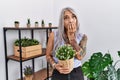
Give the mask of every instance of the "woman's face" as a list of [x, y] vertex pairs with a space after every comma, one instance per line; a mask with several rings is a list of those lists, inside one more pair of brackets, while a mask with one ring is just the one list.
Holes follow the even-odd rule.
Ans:
[[76, 15], [75, 15], [71, 12], [67, 10], [64, 12], [64, 26], [67, 31], [69, 30], [67, 29], [74, 29], [75, 32], [76, 30], [77, 20]]

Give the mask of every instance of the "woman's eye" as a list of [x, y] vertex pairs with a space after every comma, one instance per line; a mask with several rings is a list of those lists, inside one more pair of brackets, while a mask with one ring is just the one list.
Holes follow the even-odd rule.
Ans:
[[76, 16], [74, 15], [72, 15], [72, 18], [76, 18]]
[[64, 19], [68, 19], [70, 17], [66, 16], [65, 15]]

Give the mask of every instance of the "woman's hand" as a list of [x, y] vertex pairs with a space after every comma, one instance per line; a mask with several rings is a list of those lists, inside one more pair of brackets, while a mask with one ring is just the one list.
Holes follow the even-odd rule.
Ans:
[[71, 23], [68, 25], [67, 33], [67, 37], [68, 35], [69, 40], [75, 39], [76, 26], [75, 24]]
[[68, 26], [67, 30], [68, 28], [68, 34], [73, 33], [77, 32], [76, 31], [76, 25], [73, 23], [69, 23]]
[[62, 74], [67, 74], [71, 72], [69, 68], [67, 67], [63, 67], [63, 65], [58, 63], [56, 64], [54, 65], [56, 66], [54, 66], [56, 70], [57, 70]]

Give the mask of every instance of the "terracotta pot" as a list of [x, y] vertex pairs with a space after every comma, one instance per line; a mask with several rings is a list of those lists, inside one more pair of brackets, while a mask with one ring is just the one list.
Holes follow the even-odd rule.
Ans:
[[64, 67], [68, 67], [70, 70], [71, 72], [73, 70], [74, 64], [74, 58], [67, 60], [59, 60], [59, 63], [64, 65], [62, 66]]
[[15, 28], [19, 28], [19, 23], [20, 22], [16, 21], [14, 22]]
[[33, 80], [33, 75], [27, 75], [26, 77], [25, 75], [25, 80]]
[[47, 24], [50, 26], [48, 27], [52, 27], [52, 23]]
[[27, 24], [27, 28], [30, 28], [31, 24]]

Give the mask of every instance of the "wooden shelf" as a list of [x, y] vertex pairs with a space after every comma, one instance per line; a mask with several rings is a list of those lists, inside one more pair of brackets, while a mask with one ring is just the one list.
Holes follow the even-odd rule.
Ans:
[[[43, 48], [42, 50], [42, 54], [41, 54], [27, 58], [22, 58], [22, 62], [35, 58], [45, 56], [46, 52], [46, 48]], [[7, 59], [8, 59], [20, 62], [20, 57], [19, 57], [12, 55], [10, 56], [8, 56]]]
[[31, 28], [23, 27], [18, 28], [12, 27], [4, 27], [5, 30], [32, 30], [45, 29], [57, 29], [59, 27], [29, 27]]
[[[44, 68], [38, 71], [33, 74], [33, 80], [46, 80], [47, 78], [47, 68]], [[49, 69], [49, 79], [52, 75], [53, 69], [51, 69], [53, 68]], [[22, 79], [17, 79], [17, 80], [21, 80]], [[23, 79], [24, 80], [25, 80], [25, 78]]]
[[[42, 51], [42, 54], [41, 54], [27, 58], [23, 58], [17, 57], [13, 55], [10, 55], [9, 57], [7, 50], [7, 45], [8, 47], [7, 42], [7, 33], [8, 35], [7, 31], [12, 30], [13, 30], [17, 31], [18, 39], [20, 40], [22, 36], [22, 31], [26, 30], [30, 31], [30, 34], [32, 35], [30, 35], [33, 40], [35, 38], [34, 35], [35, 37], [34, 33], [36, 33], [36, 30], [45, 30], [46, 34], [45, 32], [46, 38], [46, 43], [48, 40], [49, 34], [49, 30], [51, 32], [53, 30], [59, 28], [54, 26], [52, 27], [46, 27], [48, 26], [44, 27], [33, 27], [33, 26], [29, 28], [25, 27], [27, 26], [16, 28], [13, 26], [9, 27], [3, 27], [4, 42], [4, 46], [5, 58], [5, 64], [6, 76], [6, 80], [7, 80], [9, 79], [8, 75], [9, 76], [8, 68], [9, 70], [8, 60], [11, 60], [16, 61], [20, 63], [20, 77], [22, 80], [23, 76], [23, 72], [22, 74], [23, 70], [22, 72], [23, 68], [23, 64], [21, 63], [28, 60], [32, 60], [33, 71], [34, 70], [36, 69], [34, 69], [35, 61], [34, 59], [40, 57], [41, 57], [46, 55], [46, 51], [45, 47]], [[40, 76], [41, 78], [41, 73], [43, 72], [38, 72], [40, 71], [36, 72], [35, 71], [34, 77], [36, 77], [36, 79], [34, 78], [33, 80], [45, 80], [43, 79], [39, 79]], [[49, 63], [47, 61], [47, 69], [45, 70], [46, 72], [44, 76], [46, 76], [46, 78], [50, 77], [49, 76], [50, 74], [49, 73], [49, 69], [48, 71], [49, 67]], [[35, 76], [38, 74], [38, 77]], [[46, 79], [48, 80], [50, 79], [48, 79]]]
[[[34, 73], [33, 78], [33, 80], [46, 80], [47, 76], [47, 68], [44, 68]], [[53, 69], [51, 67], [49, 70], [49, 77], [53, 76], [52, 75]]]

